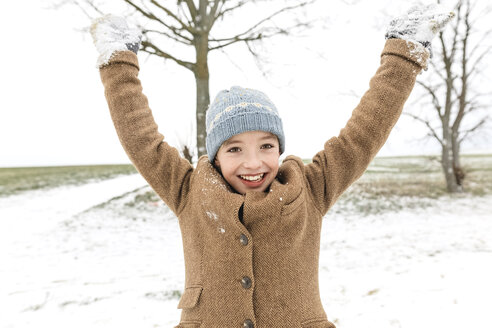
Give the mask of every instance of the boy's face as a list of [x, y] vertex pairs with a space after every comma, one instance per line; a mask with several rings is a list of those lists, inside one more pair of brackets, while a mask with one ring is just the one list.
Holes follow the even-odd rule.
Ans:
[[220, 170], [224, 178], [234, 189], [237, 193], [244, 194], [248, 191], [266, 191], [275, 178], [278, 172], [280, 151], [278, 139], [276, 136], [270, 133], [261, 131], [249, 131], [233, 136], [222, 144], [217, 153], [214, 163]]

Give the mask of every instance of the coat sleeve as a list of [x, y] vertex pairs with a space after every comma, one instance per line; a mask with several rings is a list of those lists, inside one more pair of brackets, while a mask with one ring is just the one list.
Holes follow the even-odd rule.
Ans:
[[333, 137], [326, 142], [323, 149], [313, 157], [313, 161], [304, 168], [308, 187], [315, 203], [323, 216], [342, 193], [356, 180], [362, 175], [370, 163], [387, 139], [391, 130], [400, 116], [404, 105], [414, 86], [417, 75], [426, 64], [428, 54], [422, 46], [397, 39], [389, 39], [386, 43], [381, 56], [381, 63], [375, 75], [370, 82], [369, 90], [365, 93], [357, 107], [353, 110], [352, 115], [337, 137]]
[[112, 119], [120, 141], [130, 159], [136, 168], [149, 184], [171, 209], [177, 214], [181, 211], [186, 201], [190, 183], [190, 178], [193, 168], [189, 162], [181, 157], [176, 149], [165, 142], [163, 135], [159, 133], [146, 97], [142, 92], [142, 87], [138, 75], [139, 68], [137, 56], [128, 50], [116, 54], [107, 65], [100, 67], [100, 76], [105, 89], [105, 94]]

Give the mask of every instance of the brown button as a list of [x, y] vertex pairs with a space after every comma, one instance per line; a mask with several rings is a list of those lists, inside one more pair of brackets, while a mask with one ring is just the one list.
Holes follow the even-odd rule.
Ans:
[[254, 328], [254, 323], [250, 320], [248, 319], [244, 321], [243, 326], [245, 328]]
[[248, 238], [245, 234], [241, 234], [240, 237], [240, 241], [243, 246], [244, 246], [248, 245]]
[[243, 288], [248, 289], [252, 286], [252, 282], [250, 278], [246, 276], [242, 278], [241, 283]]

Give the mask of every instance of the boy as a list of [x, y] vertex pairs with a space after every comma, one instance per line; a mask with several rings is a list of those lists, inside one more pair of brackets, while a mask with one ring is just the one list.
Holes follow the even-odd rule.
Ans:
[[158, 131], [137, 76], [139, 68], [136, 55], [140, 39], [139, 31], [129, 28], [123, 19], [112, 16], [106, 16], [94, 22], [91, 32], [100, 55], [98, 63], [110, 111], [120, 140], [133, 164], [179, 219], [182, 236], [186, 271], [184, 292], [177, 307], [182, 309], [181, 320], [177, 328], [220, 327], [268, 328], [283, 327], [323, 328], [334, 327], [328, 320], [321, 303], [318, 284], [318, 262], [322, 218], [347, 187], [361, 176], [386, 139], [401, 113], [402, 108], [414, 85], [416, 76], [426, 65], [431, 39], [451, 18], [453, 14], [441, 14], [432, 7], [414, 8], [405, 16], [392, 22], [386, 35], [387, 41], [381, 57], [381, 65], [370, 83], [370, 87], [339, 136], [330, 139], [309, 165], [304, 165], [299, 157], [289, 156], [279, 166], [279, 157], [285, 146], [282, 122], [274, 105], [267, 96], [256, 90], [235, 87], [219, 93], [207, 112], [207, 155], [199, 159], [196, 168], [180, 157], [177, 150], [167, 144]]

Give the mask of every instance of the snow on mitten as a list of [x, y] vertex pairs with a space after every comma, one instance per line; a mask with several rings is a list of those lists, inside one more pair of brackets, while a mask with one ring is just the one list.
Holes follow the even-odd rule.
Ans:
[[141, 40], [141, 33], [139, 29], [134, 28], [130, 28], [124, 18], [112, 15], [105, 15], [105, 16], [95, 19], [92, 23], [90, 30], [94, 43], [99, 54], [97, 65], [99, 67], [106, 65], [109, 61], [112, 55], [116, 52], [130, 50], [137, 54]]
[[444, 11], [442, 7], [435, 4], [426, 6], [420, 5], [414, 6], [404, 15], [394, 19], [389, 23], [386, 34], [386, 39], [396, 38], [406, 40], [415, 43], [420, 43], [431, 53], [431, 41], [451, 20], [455, 16], [455, 12]]

